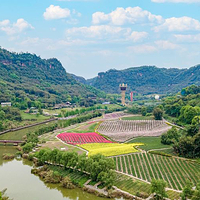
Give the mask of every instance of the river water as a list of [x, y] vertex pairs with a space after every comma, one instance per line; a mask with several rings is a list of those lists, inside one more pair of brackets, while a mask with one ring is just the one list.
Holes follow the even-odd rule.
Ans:
[[38, 176], [31, 174], [31, 167], [32, 169], [31, 162], [25, 160], [21, 160], [3, 161], [2, 158], [3, 153], [16, 153], [16, 148], [9, 146], [3, 147], [5, 146], [0, 146], [0, 191], [7, 188], [6, 195], [10, 197], [11, 199], [16, 200], [108, 200], [108, 199], [95, 196], [95, 195], [90, 194], [83, 191], [79, 188], [73, 189], [65, 189], [61, 187], [57, 184], [45, 184]]

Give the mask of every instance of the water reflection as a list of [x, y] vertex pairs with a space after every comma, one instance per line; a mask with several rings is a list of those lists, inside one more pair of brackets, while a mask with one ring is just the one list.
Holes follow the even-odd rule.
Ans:
[[66, 189], [62, 188], [59, 184], [45, 184], [38, 176], [31, 174], [31, 170], [32, 166], [30, 161], [24, 160], [17, 160], [15, 159], [11, 161], [2, 161], [2, 157], [3, 153], [10, 153], [15, 153], [16, 149], [12, 147], [0, 147], [0, 190], [7, 188], [6, 194], [12, 199], [17, 200], [109, 200], [106, 198], [97, 197], [93, 195], [83, 191], [79, 188], [71, 189]]

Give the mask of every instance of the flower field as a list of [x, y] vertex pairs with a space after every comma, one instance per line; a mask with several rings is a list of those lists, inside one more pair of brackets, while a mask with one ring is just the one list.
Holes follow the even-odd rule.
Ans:
[[134, 137], [149, 136], [159, 136], [163, 133], [169, 130], [171, 127], [166, 124], [165, 121], [161, 120], [114, 120], [110, 121], [106, 121], [102, 122], [98, 128], [98, 132], [103, 134], [111, 138], [116, 141], [123, 142]]
[[178, 158], [168, 157], [152, 154], [146, 153], [140, 153], [138, 154], [126, 155], [122, 156], [118, 156], [113, 158], [116, 163], [116, 170], [133, 176], [149, 182], [153, 179], [162, 179], [169, 183], [167, 187], [172, 188], [178, 190], [182, 190], [185, 185], [187, 180], [192, 181], [196, 185], [200, 177], [200, 164], [186, 160]]
[[144, 145], [141, 143], [124, 144], [114, 143], [95, 143], [91, 144], [85, 144], [77, 145], [89, 151], [89, 156], [94, 155], [99, 153], [105, 156], [112, 156], [126, 154], [138, 152], [138, 151], [135, 147], [140, 145]]
[[57, 136], [57, 137], [63, 141], [63, 142], [74, 145], [78, 144], [93, 143], [112, 143], [112, 141], [106, 139], [102, 136], [96, 133], [62, 133]]

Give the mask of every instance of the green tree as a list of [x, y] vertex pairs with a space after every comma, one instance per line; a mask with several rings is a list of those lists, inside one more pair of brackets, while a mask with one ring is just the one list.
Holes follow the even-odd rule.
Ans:
[[4, 129], [3, 123], [4, 122], [0, 121], [0, 131], [3, 131]]
[[43, 113], [43, 109], [42, 111], [41, 106], [39, 106], [38, 111], [41, 116]]
[[157, 107], [153, 110], [153, 113], [155, 120], [162, 120], [163, 112], [163, 110]]
[[147, 108], [144, 106], [142, 106], [141, 111], [142, 116], [146, 116], [147, 112]]
[[26, 143], [22, 148], [22, 149], [24, 153], [29, 153], [31, 150], [32, 152], [32, 150], [34, 146], [32, 143]]
[[193, 184], [189, 181], [187, 181], [185, 187], [184, 186], [183, 191], [181, 195], [181, 199], [184, 200], [191, 199], [193, 195], [194, 191], [192, 190], [192, 186]]
[[5, 113], [2, 109], [0, 112], [0, 120], [4, 120], [5, 118]]
[[159, 200], [165, 199], [163, 198], [168, 196], [167, 195], [165, 189], [167, 185], [167, 183], [163, 180], [157, 180], [153, 179], [151, 182], [151, 192], [154, 193], [155, 193], [155, 195], [154, 199]]
[[166, 132], [167, 133], [162, 134], [161, 139], [161, 143], [169, 145], [170, 144], [177, 142], [179, 137], [178, 130], [177, 131], [176, 127], [172, 127], [171, 129]]
[[198, 115], [199, 111], [199, 107], [193, 107], [189, 105], [185, 106], [184, 106], [181, 108], [179, 120], [188, 124], [192, 124], [191, 123], [194, 117]]

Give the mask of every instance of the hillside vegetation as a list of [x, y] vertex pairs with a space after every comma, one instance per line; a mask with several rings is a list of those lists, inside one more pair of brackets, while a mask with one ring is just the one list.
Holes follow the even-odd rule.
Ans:
[[44, 103], [48, 106], [54, 104], [68, 101], [76, 103], [82, 98], [85, 98], [104, 95], [103, 93], [87, 85], [83, 85], [75, 80], [71, 75], [66, 72], [62, 65], [58, 60], [54, 58], [50, 59], [42, 59], [34, 54], [24, 53], [20, 53], [20, 54], [7, 51], [7, 50], [0, 48], [0, 102], [12, 101], [12, 103], [20, 104], [21, 109], [26, 108], [28, 104], [33, 104], [30, 106], [37, 106], [38, 103]]
[[200, 86], [196, 86], [192, 85], [192, 86], [182, 89], [181, 94], [171, 97], [166, 98], [163, 104], [163, 106], [165, 113], [165, 117], [175, 123], [179, 125], [183, 126], [183, 128], [179, 130], [175, 126], [161, 137], [161, 142], [164, 144], [173, 144], [174, 151], [178, 154], [185, 157], [192, 158], [200, 158]]
[[136, 91], [137, 93], [144, 94], [160, 93], [161, 94], [178, 92], [181, 88], [186, 87], [192, 84], [200, 85], [200, 65], [187, 69], [179, 69], [173, 68], [169, 69], [163, 68], [158, 68], [154, 66], [150, 66], [134, 67], [123, 70], [112, 69], [106, 72], [102, 72], [98, 73], [98, 76], [92, 79], [87, 80], [87, 84], [95, 87], [108, 93], [119, 93], [119, 84], [124, 83], [128, 83], [128, 92], [132, 91]]

